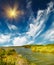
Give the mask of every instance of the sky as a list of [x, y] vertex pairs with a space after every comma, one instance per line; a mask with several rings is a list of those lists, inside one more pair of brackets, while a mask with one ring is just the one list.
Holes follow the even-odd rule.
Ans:
[[36, 44], [40, 45], [38, 44], [50, 44], [54, 43], [54, 0], [0, 0], [0, 46], [20, 46], [33, 44], [37, 45]]

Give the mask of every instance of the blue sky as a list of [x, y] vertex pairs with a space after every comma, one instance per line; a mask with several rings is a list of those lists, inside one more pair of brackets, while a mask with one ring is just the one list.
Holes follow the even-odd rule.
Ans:
[[[0, 46], [20, 46], [30, 44], [49, 44], [50, 42], [50, 44], [54, 43], [54, 0], [2, 0], [4, 1], [0, 0]], [[13, 19], [8, 18], [8, 16], [7, 16], [5, 11], [9, 9], [9, 5], [12, 9], [14, 5], [17, 5], [17, 11], [21, 11], [20, 12], [17, 16], [16, 18], [11, 18]], [[21, 14], [22, 13], [24, 14]]]

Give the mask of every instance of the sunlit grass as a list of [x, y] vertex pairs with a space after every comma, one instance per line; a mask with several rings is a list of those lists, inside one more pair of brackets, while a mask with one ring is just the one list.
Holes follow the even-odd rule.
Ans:
[[54, 53], [54, 45], [50, 45], [52, 46], [48, 45], [39, 46], [41, 45], [37, 46], [31, 46], [31, 50], [34, 52], [41, 52], [50, 53]]

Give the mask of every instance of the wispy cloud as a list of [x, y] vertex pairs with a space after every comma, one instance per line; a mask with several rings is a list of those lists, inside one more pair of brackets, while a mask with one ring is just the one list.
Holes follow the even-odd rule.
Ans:
[[31, 8], [31, 5], [32, 1], [27, 0], [27, 2], [26, 0], [27, 4], [26, 8], [29, 8], [27, 9]]
[[[27, 32], [22, 36], [15, 37], [13, 43], [13, 45], [17, 45], [20, 46], [26, 44], [31, 44], [35, 42], [36, 37], [38, 37], [44, 29], [46, 25], [45, 24], [47, 21], [49, 17], [50, 12], [54, 11], [53, 10], [53, 7], [54, 3], [52, 2], [51, 1], [48, 5], [47, 9], [43, 10], [39, 10], [37, 13], [37, 17], [35, 18], [32, 11], [31, 10], [32, 15], [30, 16], [29, 21], [32, 21], [29, 26], [29, 28]], [[43, 40], [39, 43], [42, 44], [40, 43], [45, 43], [46, 42], [47, 44], [47, 40], [52, 39], [51, 40], [51, 41], [54, 40], [53, 37], [54, 39], [54, 30], [53, 32], [54, 29], [50, 30], [52, 29], [49, 30], [45, 32], [47, 33], [44, 33], [44, 36], [42, 33], [42, 38], [46, 40]], [[30, 3], [31, 3], [30, 1], [27, 6], [29, 9], [30, 5]], [[52, 4], [52, 5], [51, 6], [51, 4]], [[54, 28], [54, 25], [53, 26]], [[49, 33], [50, 33], [50, 34], [49, 35]], [[50, 39], [48, 39], [48, 38], [49, 38]]]
[[43, 34], [41, 36], [43, 39], [43, 41], [47, 41], [45, 42], [46, 44], [48, 40], [49, 41], [51, 42], [49, 43], [53, 43], [54, 41], [54, 22], [53, 22], [49, 30], [48, 30]]
[[8, 27], [10, 31], [14, 30], [14, 31], [18, 30], [17, 26], [16, 26], [12, 24], [8, 24]]
[[[47, 9], [43, 10], [39, 10], [37, 14], [37, 18], [35, 19], [34, 17], [31, 24], [30, 23], [30, 27], [27, 33], [29, 36], [34, 36], [38, 34], [39, 33], [40, 34], [42, 32], [40, 32], [42, 28], [44, 30], [43, 26], [44, 27], [47, 20], [49, 16], [49, 13], [52, 12], [53, 4], [53, 2], [49, 3], [49, 5]], [[31, 18], [29, 19], [32, 19], [32, 15]], [[52, 4], [52, 5], [51, 6], [51, 4]]]

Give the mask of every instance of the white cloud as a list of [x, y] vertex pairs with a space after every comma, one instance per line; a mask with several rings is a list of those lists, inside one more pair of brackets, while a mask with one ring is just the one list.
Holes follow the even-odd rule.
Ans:
[[45, 40], [54, 41], [54, 29], [52, 29], [48, 30], [44, 35], [44, 38]]
[[10, 41], [10, 35], [8, 35], [0, 34], [0, 44], [2, 44]]
[[[54, 21], [50, 27], [50, 29], [49, 29], [44, 33], [40, 36], [43, 38], [43, 41], [46, 41], [54, 42]], [[46, 43], [47, 42], [45, 42], [45, 43]]]
[[[35, 36], [39, 32], [40, 35], [40, 32], [39, 31], [43, 28], [44, 25], [46, 25], [44, 24], [48, 17], [47, 17], [48, 15], [46, 15], [46, 13], [44, 14], [45, 11], [40, 10], [38, 12], [36, 20], [34, 17], [33, 20], [34, 23], [32, 23], [30, 24], [30, 27], [27, 33], [25, 33], [28, 34], [29, 36]], [[43, 14], [44, 14], [44, 15]]]
[[29, 44], [33, 44], [34, 42], [34, 40], [32, 40], [27, 43], [29, 46]]
[[27, 38], [25, 37], [15, 37], [13, 41], [13, 45], [16, 46], [20, 46], [25, 45], [26, 41], [27, 43]]
[[40, 31], [34, 36], [34, 39], [42, 32], [45, 27], [45, 24]]
[[[44, 21], [43, 19], [39, 25], [34, 24], [30, 24], [30, 28], [28, 32], [25, 34], [28, 34], [30, 36], [35, 36], [37, 33], [41, 28], [44, 22]], [[39, 31], [39, 33], [40, 33], [40, 32]]]

